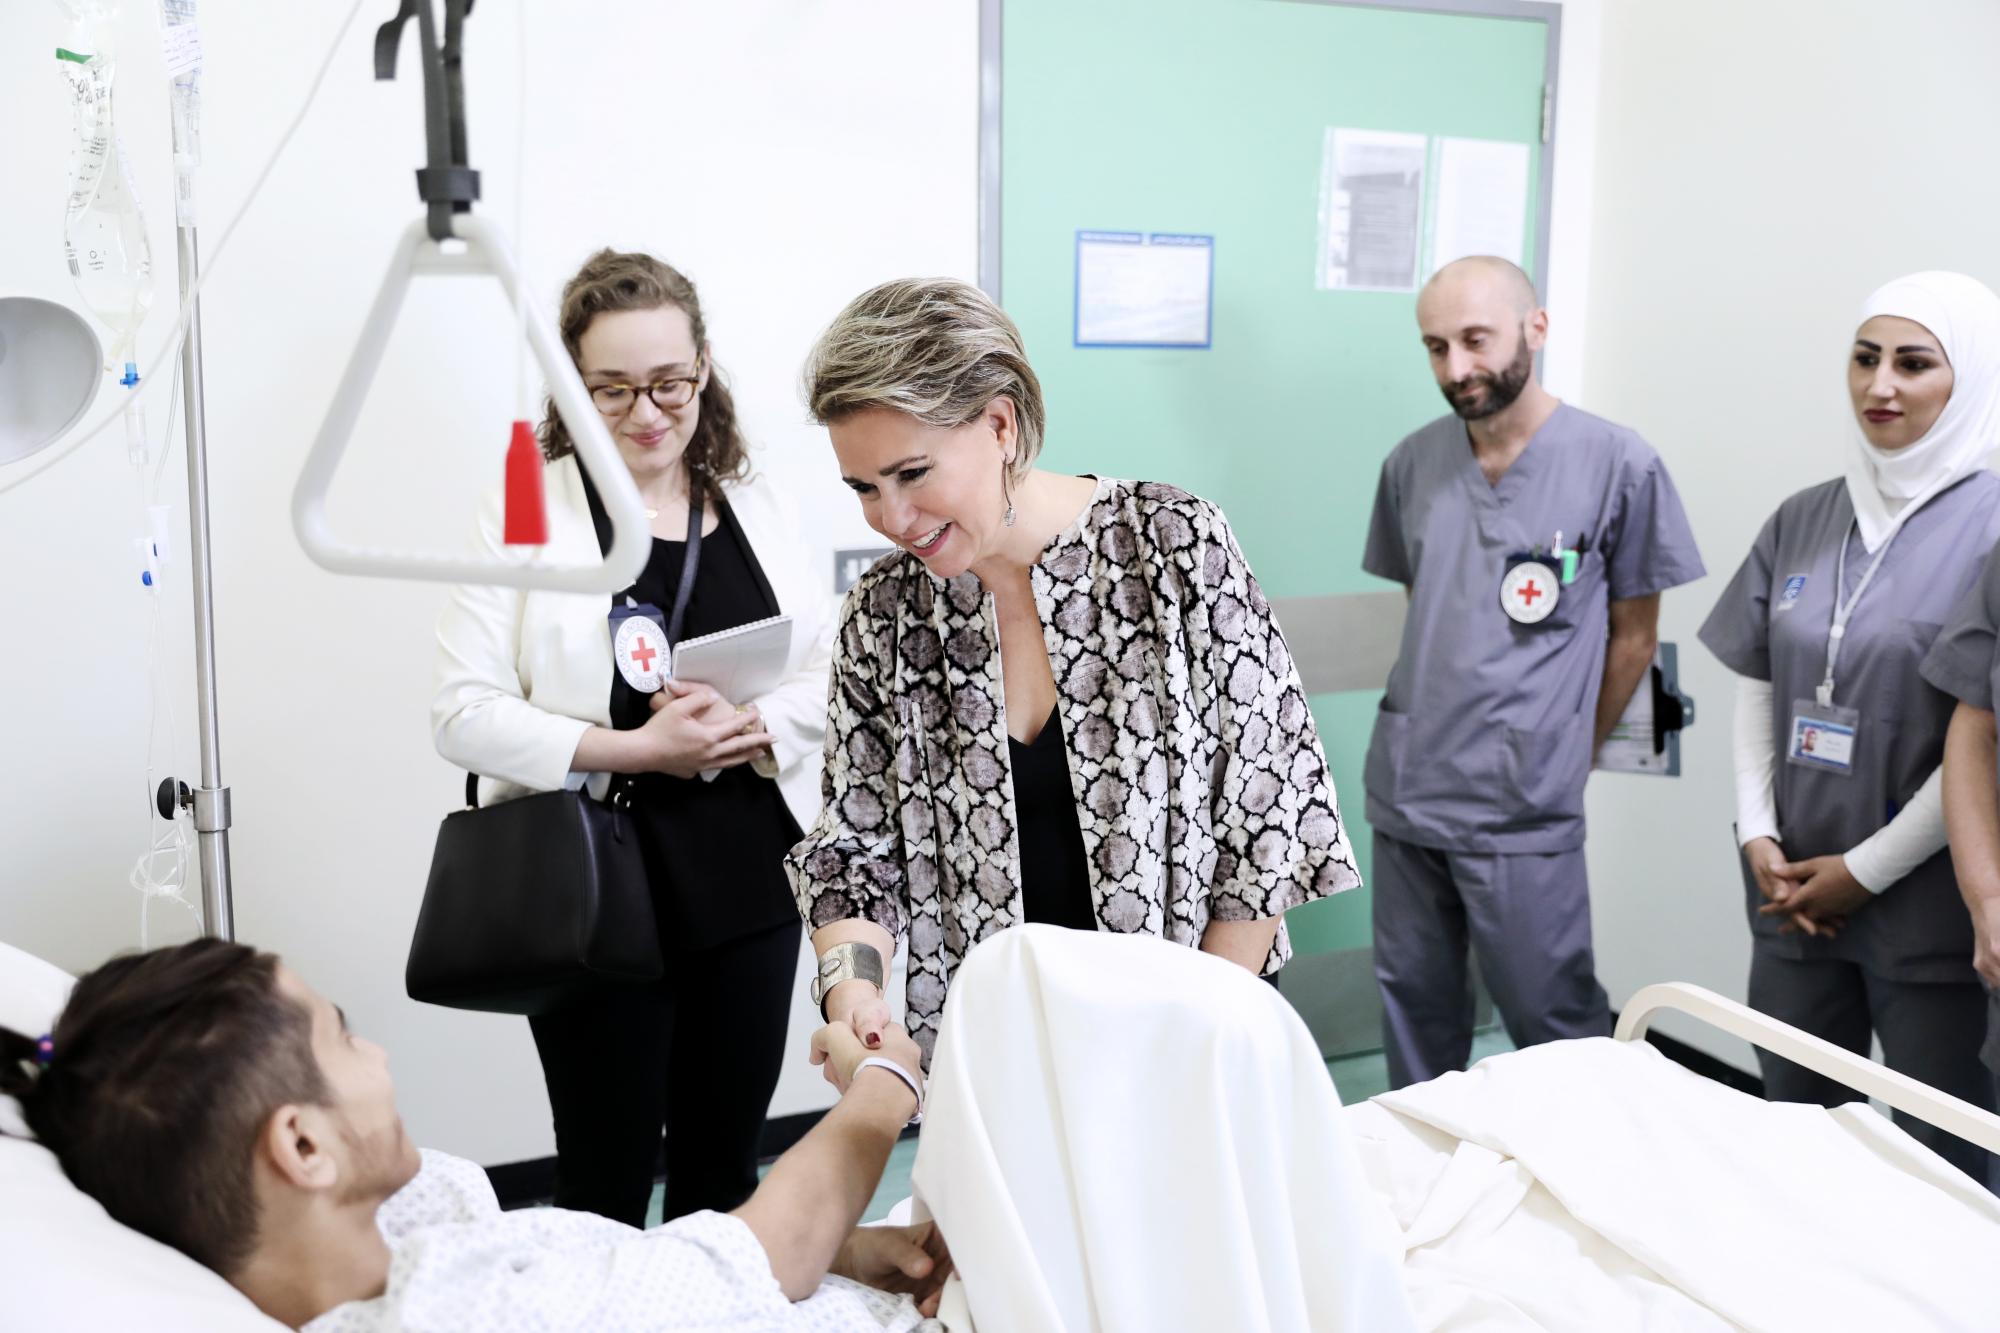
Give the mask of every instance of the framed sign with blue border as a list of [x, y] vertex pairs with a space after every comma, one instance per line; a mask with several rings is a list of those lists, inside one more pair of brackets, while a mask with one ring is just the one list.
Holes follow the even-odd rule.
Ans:
[[1212, 308], [1214, 284], [1214, 236], [1197, 234], [1080, 230], [1076, 233], [1074, 346], [1103, 347], [1205, 349], [1212, 345]]

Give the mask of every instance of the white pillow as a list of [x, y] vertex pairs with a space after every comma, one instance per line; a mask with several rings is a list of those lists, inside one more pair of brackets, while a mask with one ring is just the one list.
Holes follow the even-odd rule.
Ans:
[[[152, 1333], [272, 1333], [285, 1327], [267, 1317], [222, 1278], [182, 1254], [113, 1221], [95, 1201], [72, 1185], [48, 1149], [19, 1137], [0, 1138], [0, 1282], [7, 1327], [59, 1333], [106, 1333], [110, 1330], [144, 1329]], [[73, 982], [64, 972], [41, 960], [0, 942], [0, 1024], [34, 1037], [50, 1030]], [[26, 1134], [17, 1102], [0, 1096], [0, 1129], [13, 1136]]]
[[[0, 1025], [35, 1038], [50, 1030], [73, 984], [73, 978], [47, 962], [0, 942]], [[18, 1103], [11, 1097], [0, 1095], [0, 1132], [21, 1136], [27, 1132]]]

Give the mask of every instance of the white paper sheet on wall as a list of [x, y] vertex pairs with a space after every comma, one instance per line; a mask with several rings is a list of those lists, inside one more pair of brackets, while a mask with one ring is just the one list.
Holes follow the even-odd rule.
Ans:
[[1210, 346], [1214, 240], [1212, 236], [1169, 233], [1078, 231], [1076, 257], [1075, 343], [1079, 346], [1138, 346], [1204, 348]]
[[1429, 271], [1467, 255], [1493, 255], [1523, 264], [1532, 153], [1528, 144], [1446, 137], [1439, 142]]
[[1426, 135], [1329, 127], [1324, 134], [1316, 286], [1320, 289], [1411, 291], [1417, 283], [1428, 139]]

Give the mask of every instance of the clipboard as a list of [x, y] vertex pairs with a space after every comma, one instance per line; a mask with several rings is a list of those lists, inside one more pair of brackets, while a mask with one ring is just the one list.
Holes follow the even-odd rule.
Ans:
[[1694, 700], [1679, 690], [1676, 644], [1660, 643], [1654, 662], [1640, 682], [1625, 711], [1598, 752], [1593, 766], [1595, 770], [1677, 777], [1681, 774], [1681, 732], [1694, 722]]

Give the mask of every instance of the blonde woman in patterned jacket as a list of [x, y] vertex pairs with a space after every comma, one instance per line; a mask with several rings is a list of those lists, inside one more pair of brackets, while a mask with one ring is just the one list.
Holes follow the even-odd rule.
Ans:
[[975, 942], [1024, 920], [1161, 936], [1272, 974], [1289, 958], [1282, 913], [1359, 883], [1323, 750], [1293, 660], [1221, 511], [1170, 485], [1060, 475], [1033, 467], [1045, 426], [1040, 388], [1014, 323], [978, 289], [953, 279], [892, 281], [857, 298], [820, 338], [806, 364], [806, 395], [871, 526], [900, 549], [876, 564], [848, 596], [833, 665], [821, 817], [786, 862], [820, 962], [813, 998], [872, 1045], [893, 1021], [882, 984], [899, 943], [909, 948], [905, 1024], [929, 1057], [952, 970]]

